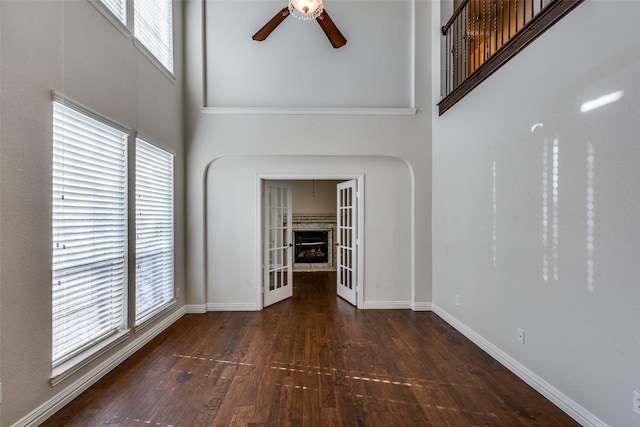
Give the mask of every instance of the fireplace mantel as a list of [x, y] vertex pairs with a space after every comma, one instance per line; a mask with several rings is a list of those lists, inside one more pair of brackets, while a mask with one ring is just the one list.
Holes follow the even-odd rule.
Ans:
[[296, 228], [301, 229], [318, 229], [318, 227], [331, 227], [335, 229], [336, 225], [336, 215], [326, 214], [292, 214], [292, 220], [295, 231]]

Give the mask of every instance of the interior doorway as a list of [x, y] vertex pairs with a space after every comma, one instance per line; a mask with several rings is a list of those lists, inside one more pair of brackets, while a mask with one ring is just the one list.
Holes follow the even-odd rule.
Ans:
[[364, 202], [360, 196], [365, 181], [363, 176], [320, 177], [263, 175], [258, 177], [261, 225], [261, 238], [262, 258], [260, 290], [263, 308], [291, 297], [294, 291], [294, 272], [331, 271], [337, 278], [337, 295], [357, 307], [361, 306], [362, 281], [359, 273], [362, 269], [362, 223]]

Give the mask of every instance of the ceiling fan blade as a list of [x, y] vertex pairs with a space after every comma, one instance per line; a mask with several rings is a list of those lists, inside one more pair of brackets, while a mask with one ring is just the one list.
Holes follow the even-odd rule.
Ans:
[[322, 29], [328, 38], [330, 42], [334, 48], [339, 48], [345, 45], [347, 42], [346, 38], [342, 34], [327, 13], [325, 9], [320, 16], [316, 19]]
[[255, 34], [253, 35], [252, 39], [258, 41], [264, 41], [284, 20], [290, 13], [288, 7], [285, 7], [280, 11], [269, 21]]

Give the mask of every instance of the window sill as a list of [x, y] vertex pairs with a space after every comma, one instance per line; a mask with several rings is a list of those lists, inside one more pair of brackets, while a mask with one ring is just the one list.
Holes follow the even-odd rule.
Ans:
[[92, 5], [113, 25], [124, 37], [128, 39], [131, 37], [131, 33], [125, 24], [109, 10], [107, 6], [99, 0], [87, 0]]
[[146, 327], [165, 314], [176, 306], [176, 300], [174, 299], [165, 304], [149, 314], [142, 318], [134, 327], [134, 332], [138, 332]]
[[102, 355], [127, 339], [132, 334], [130, 329], [119, 331], [82, 353], [54, 368], [50, 379], [50, 383], [54, 387]]
[[134, 45], [142, 55], [146, 58], [160, 71], [173, 83], [175, 83], [176, 79], [172, 71], [170, 71], [149, 51], [138, 39], [134, 37], [133, 42]]

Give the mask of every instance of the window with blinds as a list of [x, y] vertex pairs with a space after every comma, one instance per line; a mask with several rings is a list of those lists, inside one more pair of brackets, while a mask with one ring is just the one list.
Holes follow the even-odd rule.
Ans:
[[126, 0], [100, 0], [113, 14], [119, 21], [126, 25]]
[[174, 302], [174, 178], [174, 155], [137, 137], [136, 144], [136, 195], [135, 206], [136, 218], [135, 222], [136, 232], [136, 293], [135, 310], [136, 324], [139, 325]]
[[173, 73], [173, 47], [172, 0], [134, 0], [134, 35], [145, 47], [169, 72]]
[[52, 259], [52, 359], [54, 368], [125, 328], [126, 319], [127, 235], [127, 167], [126, 148], [128, 135], [126, 130], [67, 100], [56, 96], [53, 106], [53, 118]]

